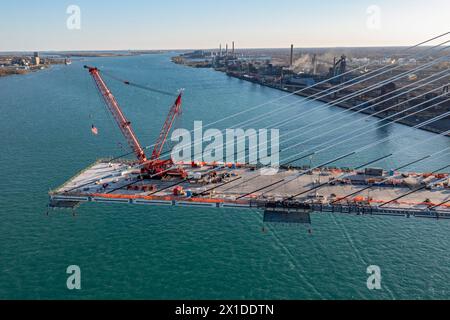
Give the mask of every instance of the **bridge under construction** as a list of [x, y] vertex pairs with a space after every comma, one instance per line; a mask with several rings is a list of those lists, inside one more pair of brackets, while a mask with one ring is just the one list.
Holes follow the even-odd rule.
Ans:
[[[217, 162], [211, 163], [194, 161], [190, 162], [176, 162], [171, 158], [163, 160], [163, 149], [176, 118], [181, 114], [182, 92], [177, 95], [161, 130], [150, 157], [145, 154], [146, 148], [142, 147], [132, 128], [131, 123], [126, 117], [102, 77], [99, 68], [86, 66], [106, 106], [132, 150], [129, 154], [113, 159], [99, 160], [58, 188], [50, 192], [49, 208], [76, 208], [80, 203], [95, 202], [99, 203], [208, 208], [259, 209], [264, 211], [264, 221], [276, 223], [311, 223], [310, 213], [323, 212], [445, 219], [450, 219], [450, 183], [449, 174], [445, 173], [450, 164], [427, 173], [403, 171], [412, 165], [439, 155], [447, 159], [450, 148], [412, 160], [396, 168], [388, 171], [372, 166], [378, 162], [391, 157], [394, 153], [379, 157], [352, 169], [340, 169], [329, 165], [397, 137], [389, 137], [316, 166], [294, 167], [293, 163], [334, 147], [366, 133], [348, 132], [349, 138], [339, 136], [330, 141], [335, 143], [274, 168], [246, 164]], [[406, 116], [411, 116], [435, 107], [450, 100], [446, 92], [429, 99], [424, 103], [393, 114], [397, 116], [406, 111], [415, 111]], [[447, 70], [425, 79], [429, 82], [419, 87], [450, 76]], [[417, 124], [413, 129], [450, 116], [449, 111], [432, 119]], [[145, 87], [118, 79], [125, 84], [145, 89]], [[126, 156], [134, 153], [136, 160], [122, 160]], [[347, 88], [341, 84], [330, 95]], [[450, 130], [429, 139], [450, 134]], [[392, 96], [387, 95], [381, 102], [391, 100]], [[359, 83], [352, 79], [349, 86]], [[319, 148], [327, 143], [315, 147]]]
[[[262, 175], [256, 167], [215, 164], [187, 164], [179, 166], [189, 174], [186, 178], [171, 177], [155, 180], [142, 179], [141, 171], [134, 169], [128, 161], [110, 162], [102, 159], [57, 189], [50, 193], [50, 206], [55, 207], [73, 207], [81, 203], [87, 202], [165, 206], [187, 206], [201, 208], [253, 208], [266, 210], [266, 218], [277, 219], [277, 215], [281, 222], [301, 222], [310, 212], [326, 212], [435, 218], [450, 219], [450, 192], [448, 174], [391, 173], [378, 173], [368, 170], [343, 172], [338, 169], [316, 169], [304, 175], [304, 170], [295, 168], [279, 170], [275, 175]], [[426, 182], [433, 187], [420, 188]], [[411, 188], [417, 188], [417, 192], [411, 193]], [[392, 199], [398, 199], [385, 206]], [[303, 195], [295, 196], [303, 190]], [[339, 178], [344, 174], [346, 178]]]

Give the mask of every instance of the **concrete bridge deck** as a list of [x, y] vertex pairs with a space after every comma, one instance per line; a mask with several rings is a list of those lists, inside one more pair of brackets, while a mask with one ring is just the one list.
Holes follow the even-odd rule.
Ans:
[[[136, 204], [234, 208], [264, 208], [266, 204], [275, 203], [304, 192], [305, 193], [288, 201], [294, 205], [308, 204], [311, 211], [393, 215], [398, 216], [450, 217], [450, 191], [447, 174], [434, 175], [417, 173], [396, 173], [391, 177], [385, 173], [381, 176], [370, 176], [358, 171], [331, 169], [322, 169], [307, 173], [300, 169], [280, 169], [275, 175], [261, 175], [261, 171], [251, 166], [205, 165], [200, 167], [184, 166], [189, 175], [188, 179], [173, 178], [160, 180], [140, 180], [140, 171], [132, 168], [128, 162], [115, 162], [99, 161], [50, 193], [51, 204], [56, 207], [60, 204], [87, 202], [122, 203]], [[381, 205], [429, 183], [433, 186], [416, 192], [385, 206]], [[366, 189], [372, 184], [371, 190], [366, 190], [342, 201], [338, 201], [350, 194]], [[316, 186], [332, 181], [315, 191], [305, 192]], [[177, 195], [173, 189], [180, 187]], [[383, 180], [381, 185], [372, 185]], [[440, 207], [429, 209], [441, 203]], [[288, 211], [295, 211], [292, 206]]]

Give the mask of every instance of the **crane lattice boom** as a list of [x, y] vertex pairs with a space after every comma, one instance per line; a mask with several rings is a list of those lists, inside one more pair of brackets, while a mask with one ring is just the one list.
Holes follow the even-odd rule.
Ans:
[[181, 103], [182, 93], [180, 93], [175, 102], [171, 108], [165, 122], [155, 145], [151, 158], [151, 160], [156, 160], [160, 158], [163, 148], [168, 136], [170, 131], [177, 116], [181, 114]]
[[96, 84], [98, 89], [102, 96], [109, 110], [113, 116], [126, 140], [134, 152], [140, 163], [143, 163], [147, 161], [147, 158], [144, 151], [139, 142], [131, 126], [131, 122], [127, 120], [115, 98], [111, 92], [106, 85], [104, 81], [100, 75], [98, 68], [86, 66], [84, 67], [88, 69]]
[[171, 129], [177, 116], [181, 115], [181, 103], [182, 93], [179, 94], [175, 102], [171, 108], [156, 143], [150, 160], [148, 160], [143, 149], [140, 144], [131, 126], [131, 122], [127, 120], [115, 98], [100, 75], [100, 70], [95, 67], [84, 66], [89, 71], [95, 82], [97, 87], [103, 98], [105, 103], [110, 111], [131, 148], [142, 166], [142, 173], [152, 176], [156, 175], [160, 178], [167, 175], [186, 177], [187, 175], [185, 170], [174, 165], [172, 159], [164, 160], [159, 159]]

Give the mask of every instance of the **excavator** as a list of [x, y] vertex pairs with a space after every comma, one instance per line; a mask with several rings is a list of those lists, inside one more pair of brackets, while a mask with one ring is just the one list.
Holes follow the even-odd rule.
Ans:
[[155, 144], [150, 158], [147, 157], [132, 128], [131, 123], [125, 116], [122, 110], [114, 96], [107, 86], [101, 75], [101, 71], [97, 67], [85, 66], [83, 67], [88, 70], [94, 81], [98, 90], [102, 97], [107, 108], [112, 115], [121, 132], [125, 138], [136, 157], [139, 165], [141, 168], [142, 178], [146, 178], [161, 179], [167, 176], [179, 177], [183, 179], [187, 177], [187, 172], [182, 168], [176, 165], [172, 159], [161, 159], [161, 155], [171, 129], [177, 117], [181, 115], [182, 96], [182, 92], [179, 93], [174, 103], [171, 107]]

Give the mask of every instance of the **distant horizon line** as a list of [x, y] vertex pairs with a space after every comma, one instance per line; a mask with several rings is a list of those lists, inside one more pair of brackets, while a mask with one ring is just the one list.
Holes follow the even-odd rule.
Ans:
[[[42, 52], [125, 52], [129, 52], [146, 51], [150, 52], [155, 51], [186, 51], [199, 50], [210, 51], [219, 50], [219, 48], [178, 48], [176, 49], [71, 49], [69, 50], [65, 49], [61, 50], [55, 49], [40, 50], [42, 49], [22, 50], [0, 50], [0, 53], [19, 53]], [[298, 47], [294, 46], [294, 49], [339, 49], [346, 48], [344, 49], [384, 48], [399, 48], [410, 47], [407, 45], [378, 45], [376, 46], [328, 46], [306, 47]], [[264, 50], [285, 49], [290, 50], [290, 45], [285, 47], [245, 47], [235, 48], [235, 51], [246, 50]], [[426, 45], [425, 45], [419, 47], [430, 47], [432, 46]], [[222, 49], [224, 52], [225, 50], [223, 47]], [[229, 47], [229, 51], [231, 50]]]

